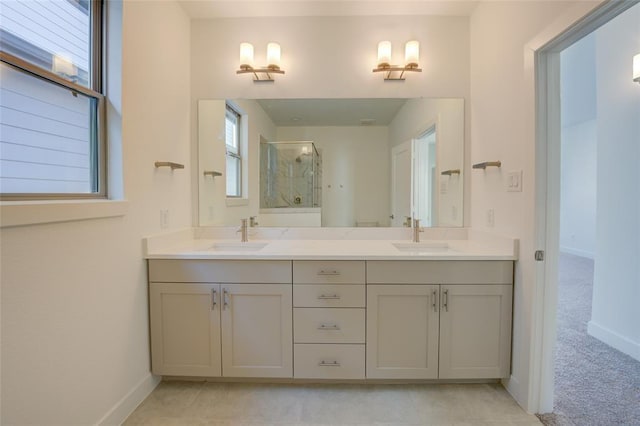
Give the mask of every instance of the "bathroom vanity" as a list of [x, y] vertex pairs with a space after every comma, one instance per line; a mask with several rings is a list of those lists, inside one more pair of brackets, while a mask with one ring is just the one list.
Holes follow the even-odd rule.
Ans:
[[164, 376], [354, 380], [496, 379], [508, 377], [510, 370], [513, 268], [517, 245], [512, 241], [498, 245], [468, 240], [443, 240], [418, 243], [383, 240], [332, 240], [280, 239], [246, 243], [196, 238], [170, 244], [148, 243], [148, 251], [151, 349], [153, 373]]

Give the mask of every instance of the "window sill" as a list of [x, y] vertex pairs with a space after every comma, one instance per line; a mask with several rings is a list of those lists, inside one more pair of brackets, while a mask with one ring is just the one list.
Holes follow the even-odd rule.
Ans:
[[237, 206], [245, 206], [249, 205], [249, 199], [247, 198], [226, 198], [226, 206], [230, 207]]
[[6, 201], [0, 202], [0, 228], [73, 221], [123, 216], [127, 213], [129, 203], [125, 200], [62, 200], [48, 201]]

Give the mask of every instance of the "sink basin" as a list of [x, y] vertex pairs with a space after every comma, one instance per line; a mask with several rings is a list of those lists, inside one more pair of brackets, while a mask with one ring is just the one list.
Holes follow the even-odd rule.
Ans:
[[250, 251], [258, 251], [267, 246], [268, 242], [219, 242], [221, 243], [216, 243], [209, 247], [204, 249], [204, 251], [243, 251], [241, 252]]
[[402, 252], [425, 253], [431, 253], [446, 252], [450, 250], [448, 243], [444, 242], [429, 242], [415, 243], [409, 242], [407, 243], [392, 243], [393, 246], [398, 250]]

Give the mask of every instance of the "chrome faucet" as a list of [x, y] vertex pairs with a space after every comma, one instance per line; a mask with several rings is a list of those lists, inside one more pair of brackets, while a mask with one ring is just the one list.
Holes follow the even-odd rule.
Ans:
[[412, 241], [416, 243], [420, 242], [420, 238], [419, 236], [420, 232], [424, 232], [424, 231], [420, 226], [420, 219], [413, 219], [412, 237]]
[[248, 219], [244, 218], [246, 219], [241, 219], [241, 225], [235, 233], [240, 232], [241, 234], [241, 242], [248, 242]]

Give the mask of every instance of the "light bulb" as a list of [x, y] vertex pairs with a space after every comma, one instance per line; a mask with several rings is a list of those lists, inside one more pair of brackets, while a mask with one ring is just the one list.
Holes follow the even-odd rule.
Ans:
[[390, 65], [391, 57], [391, 41], [381, 41], [378, 45], [378, 66], [381, 67]]
[[405, 48], [405, 66], [410, 67], [414, 67], [414, 68], [418, 66], [419, 58], [419, 41], [413, 40], [406, 43]]
[[633, 57], [633, 81], [640, 83], [640, 52]]
[[279, 44], [274, 42], [270, 42], [267, 46], [267, 63], [268, 67], [278, 69], [280, 68], [280, 63], [281, 49]]
[[244, 42], [240, 44], [240, 68], [249, 68], [253, 67], [253, 57], [254, 57], [252, 44]]

